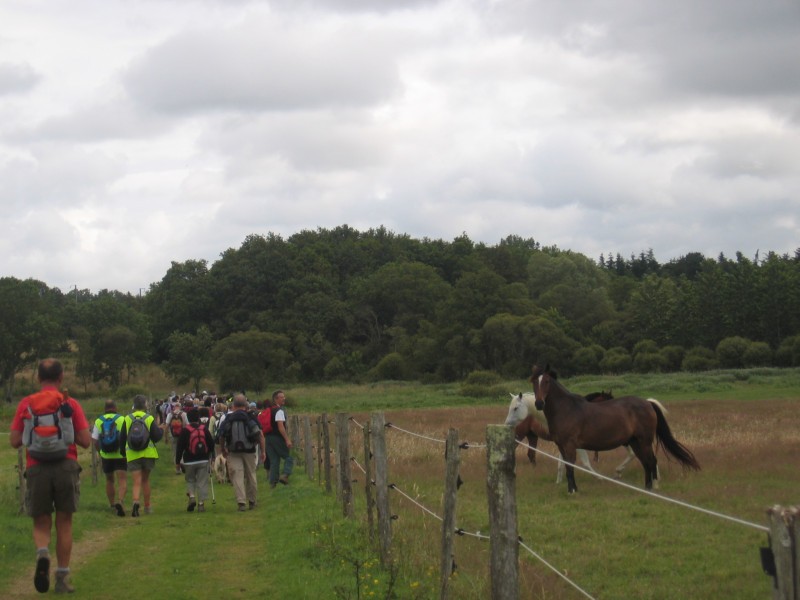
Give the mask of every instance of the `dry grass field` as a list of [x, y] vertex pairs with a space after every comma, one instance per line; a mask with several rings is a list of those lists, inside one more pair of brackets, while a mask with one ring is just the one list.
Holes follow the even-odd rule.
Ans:
[[[565, 484], [555, 485], [556, 463], [541, 455], [535, 468], [528, 463], [523, 447], [517, 449], [517, 496], [519, 533], [526, 544], [595, 598], [764, 598], [772, 583], [762, 572], [757, 547], [767, 544], [765, 531], [662, 501], [577, 471], [579, 494], [568, 496]], [[725, 400], [679, 401], [668, 406], [668, 420], [675, 436], [694, 452], [703, 469], [699, 472], [687, 472], [658, 452], [662, 482], [659, 494], [764, 527], [767, 507], [800, 503], [800, 417], [796, 400], [729, 401]], [[458, 428], [460, 440], [484, 444], [486, 424], [504, 422], [504, 406], [424, 409], [386, 412], [386, 420], [397, 427], [387, 429], [389, 481], [433, 512], [441, 516], [444, 464], [444, 442], [449, 427]], [[396, 550], [410, 568], [435, 578], [438, 571], [441, 524], [398, 493], [391, 493], [391, 510], [399, 516], [393, 526]], [[457, 528], [488, 535], [485, 449], [473, 448], [461, 451], [461, 476], [464, 481], [458, 495]], [[454, 598], [488, 598], [488, 542], [469, 535], [456, 537]], [[520, 549], [521, 598], [577, 598], [584, 597], [527, 552]], [[602, 454], [596, 468], [609, 477], [626, 453], [620, 449]], [[627, 469], [622, 481], [643, 488], [643, 470], [636, 460]], [[352, 438], [353, 454], [363, 460], [362, 442], [356, 426]], [[556, 453], [555, 445], [544, 441], [538, 446], [545, 452]], [[365, 423], [369, 414], [353, 414], [357, 422]], [[434, 439], [430, 440], [402, 432], [398, 427]]]

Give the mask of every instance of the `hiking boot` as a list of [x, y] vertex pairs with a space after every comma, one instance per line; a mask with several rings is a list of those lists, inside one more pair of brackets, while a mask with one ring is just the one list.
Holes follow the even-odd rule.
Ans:
[[249, 510], [253, 510], [256, 506], [258, 504], [254, 501], [249, 501], [249, 502], [248, 506]]
[[116, 515], [120, 517], [124, 517], [125, 516], [125, 512], [123, 507], [121, 503], [116, 503], [118, 504], [115, 504], [114, 508], [116, 511]]
[[239, 503], [238, 506], [238, 511], [241, 512], [245, 512], [247, 509], [246, 505], [243, 503]]
[[273, 489], [277, 487], [277, 482], [270, 482], [269, 486], [270, 486], [271, 489]]
[[197, 509], [198, 512], [205, 512], [205, 506], [202, 502], [198, 504]]
[[284, 485], [288, 485], [289, 481], [288, 480], [288, 475], [284, 474], [282, 475], [281, 475], [278, 481], [282, 484]]
[[72, 593], [75, 591], [68, 581], [69, 572], [61, 572], [57, 571], [56, 574], [55, 586], [54, 590], [56, 594], [65, 593]]
[[140, 506], [138, 502], [134, 502], [132, 507], [131, 516], [134, 517], [139, 517], [140, 515], [139, 510]]
[[37, 559], [34, 580], [34, 585], [36, 590], [41, 593], [46, 593], [49, 589], [50, 582], [49, 577], [49, 569], [50, 563], [49, 554], [43, 553], [37, 556]]
[[148, 515], [152, 514], [153, 513], [153, 509], [149, 506], [145, 506], [144, 509], [144, 513]]
[[187, 507], [187, 512], [193, 512], [197, 504], [194, 497], [190, 495]]

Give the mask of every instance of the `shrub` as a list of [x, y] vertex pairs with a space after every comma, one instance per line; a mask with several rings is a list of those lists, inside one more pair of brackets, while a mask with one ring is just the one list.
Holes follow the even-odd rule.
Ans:
[[718, 364], [715, 353], [709, 349], [700, 346], [696, 346], [687, 352], [682, 362], [682, 370], [695, 372], [700, 371], [710, 370], [718, 367]]
[[467, 377], [464, 384], [472, 384], [488, 386], [494, 385], [499, 383], [502, 381], [500, 375], [493, 371], [489, 370], [472, 371]]
[[751, 343], [748, 339], [738, 336], [733, 336], [721, 340], [717, 346], [716, 351], [716, 357], [720, 366], [726, 368], [740, 368], [744, 367], [744, 355]]
[[800, 335], [796, 335], [784, 339], [775, 353], [775, 363], [779, 366], [789, 367], [792, 366], [800, 366]]
[[666, 360], [660, 352], [656, 351], [657, 352], [640, 352], [636, 354], [633, 360], [633, 366], [634, 370], [640, 373], [657, 373], [666, 370]]
[[621, 347], [615, 347], [606, 351], [604, 356], [600, 363], [600, 367], [604, 372], [615, 373], [622, 373], [630, 370], [632, 365], [631, 356], [625, 348]]
[[754, 367], [769, 366], [772, 362], [773, 353], [769, 345], [764, 342], [752, 342], [748, 347], [744, 354], [743, 359], [745, 367]]
[[137, 395], [151, 396], [149, 392], [143, 385], [127, 384], [117, 388], [113, 393], [114, 399], [119, 400], [131, 401]]
[[605, 350], [600, 346], [596, 344], [590, 346], [580, 348], [574, 353], [572, 358], [575, 369], [578, 373], [596, 374], [600, 372], [600, 361], [602, 360]]
[[675, 345], [669, 345], [661, 349], [660, 352], [664, 360], [664, 369], [667, 371], [679, 371], [681, 368], [681, 364], [685, 355], [685, 351], [683, 347]]
[[370, 372], [371, 378], [375, 380], [402, 380], [406, 378], [407, 370], [406, 361], [400, 353], [394, 352], [384, 356]]

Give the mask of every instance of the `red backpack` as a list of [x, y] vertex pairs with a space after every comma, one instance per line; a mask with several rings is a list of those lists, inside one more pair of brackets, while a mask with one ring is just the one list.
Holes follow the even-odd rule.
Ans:
[[175, 438], [179, 437], [183, 429], [183, 413], [174, 414], [170, 422], [170, 430], [173, 437]]
[[266, 435], [273, 431], [273, 424], [274, 420], [273, 417], [274, 413], [277, 408], [276, 406], [269, 406], [261, 412], [258, 416], [258, 420], [263, 434]]
[[189, 453], [194, 456], [203, 455], [208, 454], [209, 449], [208, 449], [206, 437], [206, 429], [205, 425], [201, 423], [196, 425], [191, 423], [187, 425], [187, 429], [190, 433], [189, 438]]

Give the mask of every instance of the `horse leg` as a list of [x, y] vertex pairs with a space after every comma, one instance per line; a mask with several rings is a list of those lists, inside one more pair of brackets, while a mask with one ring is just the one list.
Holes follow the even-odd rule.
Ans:
[[568, 487], [568, 493], [571, 494], [577, 492], [577, 486], [575, 481], [574, 468], [576, 457], [576, 447], [571, 446], [558, 447], [561, 451], [562, 457], [566, 463], [565, 468]]
[[576, 454], [582, 465], [590, 471], [594, 473], [595, 471], [592, 466], [590, 461], [589, 456], [587, 451], [583, 449], [577, 449]]
[[627, 455], [623, 462], [618, 465], [615, 470], [615, 476], [618, 480], [622, 477], [622, 473], [629, 463], [633, 460], [635, 456], [634, 452], [629, 445], [625, 446], [627, 451]]
[[527, 457], [530, 463], [534, 466], [536, 465], [536, 453], [534, 449], [537, 448], [538, 442], [538, 437], [535, 433], [531, 431], [526, 435], [528, 442]]
[[657, 471], [657, 463], [655, 455], [653, 451], [652, 444], [642, 444], [638, 439], [633, 439], [630, 445], [643, 467], [645, 474], [645, 489], [651, 490], [653, 487], [653, 476]]

